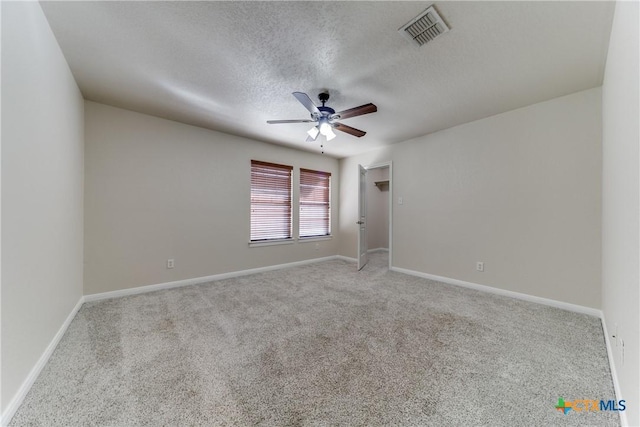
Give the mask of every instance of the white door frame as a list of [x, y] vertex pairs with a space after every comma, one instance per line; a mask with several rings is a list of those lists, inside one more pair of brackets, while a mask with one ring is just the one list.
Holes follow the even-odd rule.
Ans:
[[385, 161], [387, 162], [382, 162], [364, 166], [367, 171], [374, 169], [389, 167], [389, 192], [388, 203], [389, 223], [388, 227], [389, 237], [389, 250], [388, 255], [389, 269], [391, 269], [393, 265], [393, 199], [393, 174], [392, 161]]
[[367, 181], [368, 170], [363, 166], [359, 164], [358, 169], [359, 174], [358, 177], [358, 235], [357, 268], [359, 272], [368, 262], [368, 241], [367, 230], [368, 226], [366, 218], [367, 212]]

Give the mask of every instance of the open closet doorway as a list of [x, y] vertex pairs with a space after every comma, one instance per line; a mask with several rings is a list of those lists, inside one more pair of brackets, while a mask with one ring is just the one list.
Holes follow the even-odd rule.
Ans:
[[362, 268], [367, 263], [370, 255], [377, 263], [384, 262], [388, 269], [392, 264], [392, 162], [385, 162], [360, 168], [359, 195], [359, 210], [358, 259], [358, 269]]

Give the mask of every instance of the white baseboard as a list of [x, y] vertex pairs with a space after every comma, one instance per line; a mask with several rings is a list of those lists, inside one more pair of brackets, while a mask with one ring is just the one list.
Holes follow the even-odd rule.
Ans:
[[329, 256], [327, 257], [317, 258], [294, 262], [263, 267], [218, 274], [214, 275], [162, 283], [101, 293], [85, 295], [84, 301], [89, 302], [139, 294], [162, 290], [199, 284], [253, 274], [294, 267], [336, 259], [340, 256]]
[[[616, 397], [616, 401], [623, 399], [622, 396], [617, 373], [614, 361], [614, 357], [613, 348], [611, 344], [610, 335], [607, 328], [604, 313], [600, 310], [600, 315], [607, 352], [611, 375], [613, 380], [614, 389]], [[627, 416], [625, 411], [619, 411], [620, 418], [620, 422], [622, 426], [629, 426]]]
[[368, 253], [381, 252], [389, 252], [389, 249], [387, 248], [379, 247], [381, 248], [368, 249], [367, 251]]
[[460, 280], [420, 272], [392, 266], [391, 270], [402, 273], [454, 285], [495, 294], [505, 296], [536, 303], [566, 310], [578, 313], [585, 314], [597, 317], [601, 317], [601, 311], [597, 309], [559, 301], [517, 292], [502, 289]]
[[84, 297], [81, 297], [45, 350], [29, 373], [3, 413], [1, 418], [0, 425], [4, 426], [8, 425], [18, 409], [42, 370], [45, 366], [69, 326], [84, 302]]
[[357, 258], [353, 258], [341, 255], [338, 255], [334, 256], [335, 259], [339, 259], [344, 261], [356, 263], [358, 262]]

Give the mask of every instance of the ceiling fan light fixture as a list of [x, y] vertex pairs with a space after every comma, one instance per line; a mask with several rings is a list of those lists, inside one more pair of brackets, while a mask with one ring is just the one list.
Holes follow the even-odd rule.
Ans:
[[326, 119], [320, 121], [319, 127], [319, 131], [322, 135], [327, 136], [333, 133], [330, 125]]
[[325, 136], [327, 140], [328, 141], [329, 141], [335, 138], [336, 136], [330, 126]]
[[314, 126], [307, 132], [310, 137], [315, 140], [320, 132], [320, 131], [317, 126]]
[[327, 118], [321, 118], [320, 121], [318, 128], [319, 126], [319, 133], [324, 136], [325, 136], [327, 141], [329, 141], [335, 138], [336, 136], [334, 132], [333, 131], [332, 126], [329, 122]]

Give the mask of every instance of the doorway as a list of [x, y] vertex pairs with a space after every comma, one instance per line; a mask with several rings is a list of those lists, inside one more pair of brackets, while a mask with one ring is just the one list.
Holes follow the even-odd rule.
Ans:
[[[362, 268], [368, 261], [368, 254], [383, 253], [388, 257], [388, 268], [392, 266], [392, 166], [391, 161], [363, 167], [359, 165], [360, 176], [359, 188], [358, 270]], [[382, 255], [375, 255], [379, 258]]]

